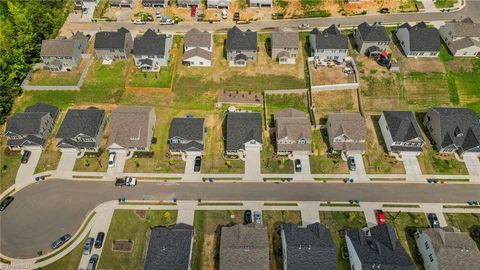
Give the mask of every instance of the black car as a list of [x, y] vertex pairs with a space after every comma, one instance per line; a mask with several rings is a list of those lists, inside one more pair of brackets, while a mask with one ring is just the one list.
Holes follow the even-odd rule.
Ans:
[[70, 240], [71, 236], [68, 234], [66, 234], [60, 237], [60, 238], [56, 240], [51, 244], [51, 248], [53, 249], [57, 249], [58, 248], [64, 244], [69, 240]]
[[348, 166], [350, 171], [354, 171], [356, 170], [356, 166], [354, 157], [348, 157]]
[[87, 267], [87, 270], [92, 270], [96, 269], [96, 267], [99, 257], [97, 254], [95, 254], [90, 257]]
[[199, 156], [195, 157], [194, 168], [194, 172], [200, 172], [201, 166], [201, 158], [202, 157]]
[[95, 244], [95, 248], [101, 248], [103, 244], [104, 236], [105, 238], [105, 233], [103, 232], [99, 232], [96, 237]]
[[302, 168], [300, 159], [295, 159], [295, 172], [301, 172]]
[[29, 158], [31, 154], [31, 151], [29, 151], [25, 150], [23, 154], [21, 159], [21, 163], [25, 164], [28, 163]]
[[14, 199], [15, 198], [11, 196], [7, 196], [0, 204], [0, 211], [3, 211]]
[[431, 227], [434, 228], [441, 228], [440, 223], [436, 214], [434, 213], [428, 213], [427, 216], [428, 219]]
[[246, 210], [244, 214], [244, 218], [245, 224], [249, 224], [252, 223], [252, 214], [251, 210]]

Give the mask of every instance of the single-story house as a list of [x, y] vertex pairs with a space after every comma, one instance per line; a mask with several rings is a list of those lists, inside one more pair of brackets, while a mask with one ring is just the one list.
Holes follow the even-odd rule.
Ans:
[[112, 152], [120, 151], [124, 151], [128, 152], [133, 151], [150, 151], [156, 120], [156, 115], [153, 107], [135, 106], [120, 106], [113, 110], [110, 117], [109, 130], [109, 136], [107, 149]]
[[269, 245], [266, 227], [260, 224], [250, 224], [246, 225], [238, 224], [230, 227], [225, 226], [221, 228], [219, 260], [219, 270], [240, 270], [244, 269], [267, 270], [269, 269]]
[[167, 66], [170, 58], [170, 51], [172, 44], [172, 36], [163, 34], [157, 34], [153, 29], [148, 29], [143, 35], [134, 39], [133, 49], [133, 53], [135, 64], [138, 68], [144, 71], [158, 72], [161, 67]]
[[442, 39], [445, 43], [452, 55], [456, 56], [467, 57], [471, 57], [480, 56], [480, 23], [474, 23], [471, 18], [468, 17], [460, 21], [456, 21], [448, 22], [444, 25], [439, 28], [439, 32]]
[[335, 245], [329, 229], [324, 225], [317, 222], [303, 227], [293, 224], [281, 224], [281, 231], [283, 266], [284, 270], [308, 269], [323, 270], [335, 270], [337, 265], [337, 261]]
[[249, 6], [252, 7], [271, 7], [273, 6], [272, 1], [273, 0], [249, 0]]
[[347, 152], [352, 151], [365, 153], [366, 147], [367, 132], [365, 119], [363, 117], [360, 113], [330, 113], [326, 124], [327, 126], [328, 139], [330, 148], [335, 151]]
[[409, 111], [383, 111], [379, 120], [379, 124], [385, 144], [389, 152], [399, 153], [402, 152], [415, 152], [419, 155], [422, 151], [423, 146], [425, 142], [417, 121], [413, 112]]
[[232, 0], [207, 0], [207, 8], [215, 8], [228, 9], [230, 5], [231, 1]]
[[297, 154], [312, 154], [312, 131], [311, 124], [305, 113], [295, 109], [289, 108], [278, 112], [273, 115], [275, 127], [276, 149], [278, 155], [286, 155], [294, 153]]
[[431, 28], [427, 26], [423, 21], [413, 26], [408, 23], [403, 23], [395, 33], [395, 35], [398, 40], [398, 42], [402, 48], [404, 53], [408, 57], [436, 57], [439, 55], [441, 46], [440, 42], [440, 38], [439, 31], [435, 28]]
[[334, 25], [332, 25], [326, 29], [321, 32], [317, 27], [311, 31], [309, 35], [309, 42], [311, 50], [311, 56], [322, 59], [331, 60], [341, 60], [348, 56], [348, 37], [342, 34], [338, 28]]
[[110, 6], [123, 7], [132, 8], [135, 2], [135, 0], [109, 0], [110, 4]]
[[244, 156], [246, 148], [258, 148], [261, 150], [263, 142], [262, 133], [262, 115], [257, 112], [228, 112], [226, 119], [226, 139], [225, 150], [228, 155]]
[[122, 27], [115, 32], [111, 31], [110, 32], [106, 31], [97, 32], [95, 36], [95, 40], [94, 47], [96, 54], [97, 58], [104, 60], [123, 59], [127, 59], [133, 47], [133, 42], [131, 34], [127, 29]]
[[169, 1], [170, 0], [142, 0], [142, 2], [143, 6], [148, 7], [166, 7], [168, 5]]
[[235, 26], [227, 31], [227, 35], [226, 46], [227, 58], [230, 66], [239, 66], [243, 67], [246, 66], [247, 61], [256, 61], [257, 53], [258, 50], [257, 45], [257, 39], [256, 32], [249, 30], [243, 31]]
[[271, 42], [271, 50], [272, 58], [277, 60], [281, 64], [295, 64], [299, 49], [299, 34], [291, 29], [277, 27], [272, 31]]
[[168, 227], [156, 227], [152, 229], [149, 238], [147, 252], [144, 265], [144, 270], [172, 269], [179, 270], [191, 270], [191, 262], [194, 234], [194, 226], [181, 223]]
[[201, 31], [196, 28], [192, 28], [192, 29], [186, 32], [184, 38], [184, 48], [183, 63], [187, 64], [190, 66], [211, 66], [212, 59], [213, 41], [213, 35], [206, 31]]
[[174, 118], [170, 124], [169, 139], [168, 138], [169, 146], [169, 150], [170, 154], [176, 155], [187, 154], [197, 155], [198, 156], [204, 154], [204, 144], [206, 135], [206, 131], [204, 118], [184, 117], [186, 118]]
[[427, 113], [424, 118], [424, 123], [429, 131], [437, 150], [442, 153], [451, 153], [456, 152], [460, 155], [467, 153], [476, 153], [480, 154], [480, 123], [479, 116], [472, 110], [464, 108], [432, 107]]
[[177, 5], [179, 6], [188, 7], [195, 6], [199, 6], [200, 2], [200, 0], [177, 0]]
[[390, 39], [388, 34], [384, 26], [380, 25], [379, 23], [375, 23], [371, 25], [365, 22], [357, 26], [354, 34], [354, 38], [357, 49], [361, 54], [365, 54], [371, 57], [378, 56], [380, 53], [388, 48], [390, 44]]
[[75, 149], [79, 151], [96, 152], [99, 150], [99, 144], [103, 135], [107, 120], [105, 110], [93, 107], [85, 109], [69, 109], [67, 112], [55, 137], [58, 142], [57, 146], [61, 151], [65, 149]]
[[31, 148], [39, 148], [44, 149], [55, 124], [56, 121], [59, 114], [59, 109], [56, 107], [51, 105], [40, 103], [38, 103], [26, 108], [25, 112], [21, 113], [16, 113], [7, 119], [5, 134], [7, 141], [7, 147], [11, 150], [19, 150]]

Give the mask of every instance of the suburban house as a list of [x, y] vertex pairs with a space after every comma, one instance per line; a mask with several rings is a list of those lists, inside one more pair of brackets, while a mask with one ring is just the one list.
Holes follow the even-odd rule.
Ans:
[[184, 48], [183, 63], [192, 66], [205, 66], [210, 67], [212, 61], [213, 39], [213, 35], [206, 31], [201, 31], [196, 28], [192, 28], [192, 29], [186, 32], [184, 38]]
[[309, 35], [309, 42], [311, 50], [311, 56], [322, 59], [331, 60], [342, 60], [348, 56], [348, 36], [342, 35], [338, 28], [334, 25], [331, 25], [330, 27], [322, 31], [316, 28], [311, 31]]
[[229, 227], [223, 226], [221, 230], [219, 260], [219, 270], [225, 270], [253, 269], [260, 270], [269, 270], [269, 245], [266, 227], [260, 224], [252, 224], [247, 225], [239, 224]]
[[16, 113], [7, 119], [6, 124], [5, 136], [7, 140], [7, 147], [11, 150], [21, 150], [24, 148], [37, 148], [44, 149], [45, 146], [52, 131], [59, 113], [59, 109], [56, 107], [51, 105], [40, 103], [27, 107], [24, 113]]
[[388, 223], [370, 228], [368, 233], [359, 228], [347, 230], [345, 237], [348, 250], [351, 269], [359, 270], [364, 269], [379, 269], [392, 270], [396, 269], [409, 270], [415, 270], [416, 267], [412, 260], [403, 247], [397, 237], [395, 230]]
[[133, 53], [135, 64], [138, 68], [144, 71], [158, 72], [162, 66], [167, 66], [169, 61], [170, 55], [170, 51], [172, 44], [172, 38], [170, 35], [160, 34], [155, 33], [152, 29], [148, 29], [143, 35], [134, 39], [133, 49]]
[[87, 36], [82, 32], [78, 31], [70, 37], [70, 39], [75, 40], [76, 40], [80, 43], [81, 49], [82, 53], [83, 51], [84, 53], [88, 46], [89, 38], [91, 36]]
[[169, 1], [170, 0], [142, 0], [142, 2], [143, 6], [148, 7], [166, 7], [168, 5]]
[[447, 227], [445, 228], [435, 228], [419, 229], [415, 235], [416, 243], [419, 252], [423, 260], [423, 265], [426, 270], [447, 270], [454, 269], [475, 270], [479, 268], [480, 264], [480, 252], [475, 242], [467, 233], [457, 232], [451, 228]]
[[474, 23], [470, 18], [466, 18], [461, 21], [456, 21], [448, 22], [444, 25], [439, 28], [439, 32], [441, 37], [445, 43], [449, 50], [454, 56], [471, 57], [480, 56], [480, 23]]
[[345, 153], [354, 151], [364, 153], [366, 149], [366, 140], [367, 136], [366, 121], [360, 113], [330, 113], [326, 124], [327, 126], [328, 139], [330, 148], [335, 151], [340, 151]]
[[231, 0], [207, 0], [207, 8], [224, 8], [228, 9], [231, 2]]
[[379, 23], [375, 23], [371, 25], [365, 22], [357, 26], [354, 34], [354, 38], [357, 49], [359, 53], [364, 54], [371, 57], [378, 56], [380, 53], [388, 48], [390, 44], [390, 39], [388, 34], [384, 26], [380, 25]]
[[184, 117], [186, 118], [174, 118], [171, 123], [170, 127], [169, 136], [168, 143], [169, 141], [169, 153], [175, 155], [190, 154], [198, 156], [204, 154], [204, 145], [206, 134], [206, 130], [204, 120], [204, 118]]
[[293, 224], [281, 224], [281, 230], [283, 265], [283, 270], [296, 269], [334, 270], [335, 270], [337, 265], [337, 260], [335, 246], [330, 232], [326, 226], [317, 222], [303, 227]]
[[225, 146], [226, 154], [231, 155], [235, 155], [243, 157], [247, 148], [257, 148], [261, 150], [263, 142], [262, 135], [262, 115], [257, 112], [228, 112], [226, 119], [226, 144]]
[[439, 31], [435, 28], [429, 28], [423, 21], [413, 26], [407, 23], [402, 24], [396, 32], [395, 35], [404, 53], [408, 57], [436, 57], [439, 55], [441, 46], [440, 42], [440, 38]]
[[393, 152], [397, 153], [402, 152], [415, 152], [419, 155], [425, 142], [419, 126], [413, 112], [409, 111], [383, 111], [379, 120], [379, 124], [384, 141], [389, 153]]
[[109, 0], [110, 4], [110, 6], [121, 7], [123, 7], [132, 8], [134, 4], [135, 0]]
[[104, 32], [106, 31], [98, 32], [95, 36], [95, 42], [94, 47], [97, 57], [102, 60], [127, 59], [133, 47], [133, 42], [131, 34], [127, 29], [122, 27], [115, 32]]
[[271, 52], [272, 58], [277, 60], [281, 64], [295, 64], [299, 49], [299, 34], [287, 28], [283, 28], [277, 27], [272, 31], [271, 42]]
[[177, 0], [177, 5], [179, 6], [188, 7], [195, 6], [199, 6], [200, 2], [200, 0]]
[[169, 227], [156, 227], [151, 229], [144, 266], [144, 270], [172, 269], [179, 270], [187, 270], [191, 269], [191, 262], [194, 234], [194, 227], [190, 225], [180, 223]]
[[249, 0], [249, 6], [252, 7], [271, 7], [273, 6], [272, 1], [273, 0]]
[[81, 40], [80, 36], [84, 34], [77, 32], [76, 37], [78, 38], [62, 39], [57, 39], [43, 40], [40, 53], [40, 56], [45, 65], [50, 71], [57, 72], [62, 72], [71, 70], [79, 65], [82, 57], [82, 54], [85, 50], [87, 46], [86, 44], [87, 42], [86, 38]]
[[109, 137], [107, 145], [107, 149], [112, 152], [121, 151], [129, 152], [134, 151], [150, 151], [156, 120], [156, 115], [153, 107], [135, 106], [120, 106], [113, 110], [110, 117], [109, 130]]
[[256, 32], [249, 30], [244, 31], [246, 32], [241, 31], [238, 27], [234, 26], [234, 27], [228, 30], [227, 35], [226, 45], [227, 57], [230, 66], [246, 66], [247, 61], [256, 61], [257, 53], [257, 39]]
[[311, 124], [305, 113], [295, 109], [289, 108], [278, 112], [273, 115], [275, 127], [276, 148], [278, 155], [286, 155], [294, 153], [299, 154], [312, 154], [312, 131]]
[[427, 113], [424, 118], [424, 124], [428, 129], [438, 151], [442, 153], [451, 153], [456, 152], [460, 155], [467, 153], [476, 153], [480, 154], [480, 125], [479, 116], [472, 110], [464, 108], [432, 107]]
[[103, 135], [107, 120], [105, 110], [93, 107], [85, 109], [69, 109], [66, 114], [64, 119], [56, 135], [56, 138], [58, 142], [57, 146], [62, 151], [72, 149], [79, 151], [96, 152], [99, 150], [99, 144]]

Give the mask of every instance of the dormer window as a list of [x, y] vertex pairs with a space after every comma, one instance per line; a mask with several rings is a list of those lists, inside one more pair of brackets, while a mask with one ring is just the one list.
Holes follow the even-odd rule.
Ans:
[[454, 131], [454, 136], [457, 137], [462, 137], [463, 135], [463, 134], [459, 128], [458, 126], [457, 126]]

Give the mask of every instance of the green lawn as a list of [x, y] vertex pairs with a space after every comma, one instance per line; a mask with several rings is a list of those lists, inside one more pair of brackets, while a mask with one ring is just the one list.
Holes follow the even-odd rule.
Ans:
[[160, 72], [143, 72], [133, 67], [135, 70], [131, 76], [133, 76], [129, 82], [129, 87], [147, 87], [168, 88], [171, 86], [171, 82], [173, 75], [173, 67], [168, 66], [166, 67], [161, 67]]
[[452, 6], [458, 2], [458, 0], [457, 0], [436, 0], [434, 3], [437, 8], [449, 8], [454, 7]]
[[[472, 68], [467, 70], [463, 69], [456, 70], [451, 73], [458, 92], [459, 97], [461, 105], [470, 108], [480, 114], [480, 80], [477, 79], [480, 77], [480, 59], [469, 59], [464, 61], [471, 61]], [[462, 62], [459, 63], [462, 64]]]
[[38, 86], [72, 86], [77, 84], [81, 75], [82, 70], [74, 69], [76, 70], [65, 72], [53, 72], [46, 70], [38, 70], [33, 73], [30, 82], [29, 80], [29, 85]]
[[[105, 242], [101, 258], [98, 267], [100, 269], [124, 269], [128, 270], [139, 269], [143, 269], [144, 262], [144, 258], [148, 244], [147, 236], [151, 227], [162, 226], [167, 226], [175, 224], [177, 215], [176, 211], [158, 211], [148, 210], [144, 220], [133, 210], [115, 210], [109, 230]], [[123, 252], [113, 251], [113, 240], [127, 239], [133, 241], [133, 248], [131, 252]]]
[[341, 235], [341, 231], [346, 230], [353, 228], [362, 228], [367, 226], [365, 218], [363, 212], [344, 212], [324, 211], [320, 211], [319, 214], [320, 218], [320, 222], [328, 227], [331, 233], [336, 247], [337, 253], [337, 269], [342, 270], [349, 270], [350, 268], [349, 259], [343, 259], [341, 253], [341, 247], [345, 242], [345, 238]]
[[108, 157], [109, 153], [107, 149], [101, 147], [98, 153], [86, 153], [83, 157], [76, 160], [74, 167], [74, 171], [95, 172], [106, 172], [108, 167]]
[[35, 170], [35, 173], [38, 173], [51, 170], [55, 170], [59, 162], [61, 156], [61, 152], [57, 150], [53, 150], [51, 149], [55, 147], [47, 147], [42, 153], [40, 157], [40, 159]]
[[268, 116], [267, 116], [270, 121], [272, 115], [277, 112], [285, 109], [292, 108], [305, 112], [306, 117], [308, 117], [307, 98], [306, 94], [285, 94], [281, 95], [267, 95], [264, 97], [266, 102]]
[[427, 148], [417, 159], [418, 159], [422, 172], [426, 174], [448, 174], [463, 175], [468, 174], [465, 164], [456, 160], [453, 156], [449, 157], [441, 158], [436, 154], [438, 154], [435, 150], [431, 148]]
[[85, 238], [81, 243], [65, 256], [53, 263], [41, 268], [38, 268], [38, 270], [74, 270], [78, 269], [78, 266], [80, 262], [82, 255], [83, 247], [83, 243], [85, 243], [87, 239], [87, 237], [85, 237]]
[[2, 148], [2, 152], [0, 155], [0, 166], [1, 170], [0, 175], [0, 193], [7, 189], [15, 183], [16, 174], [21, 163], [21, 157], [20, 152], [16, 152], [10, 151], [3, 147]]
[[262, 147], [261, 154], [261, 169], [262, 173], [293, 173], [294, 171], [293, 165], [293, 161], [286, 156], [277, 156], [273, 145], [268, 137], [264, 136], [264, 143]]
[[[458, 229], [463, 232], [467, 232], [470, 233], [473, 228], [479, 228], [480, 230], [480, 214], [470, 213], [444, 213], [445, 217], [449, 226], [452, 226]], [[477, 245], [480, 250], [480, 241], [476, 241]]]
[[327, 137], [326, 130], [321, 131], [315, 129], [312, 134], [312, 141], [314, 150], [314, 154], [310, 155], [310, 166], [312, 174], [335, 173], [348, 173], [347, 163], [341, 159], [339, 155], [327, 155]]

